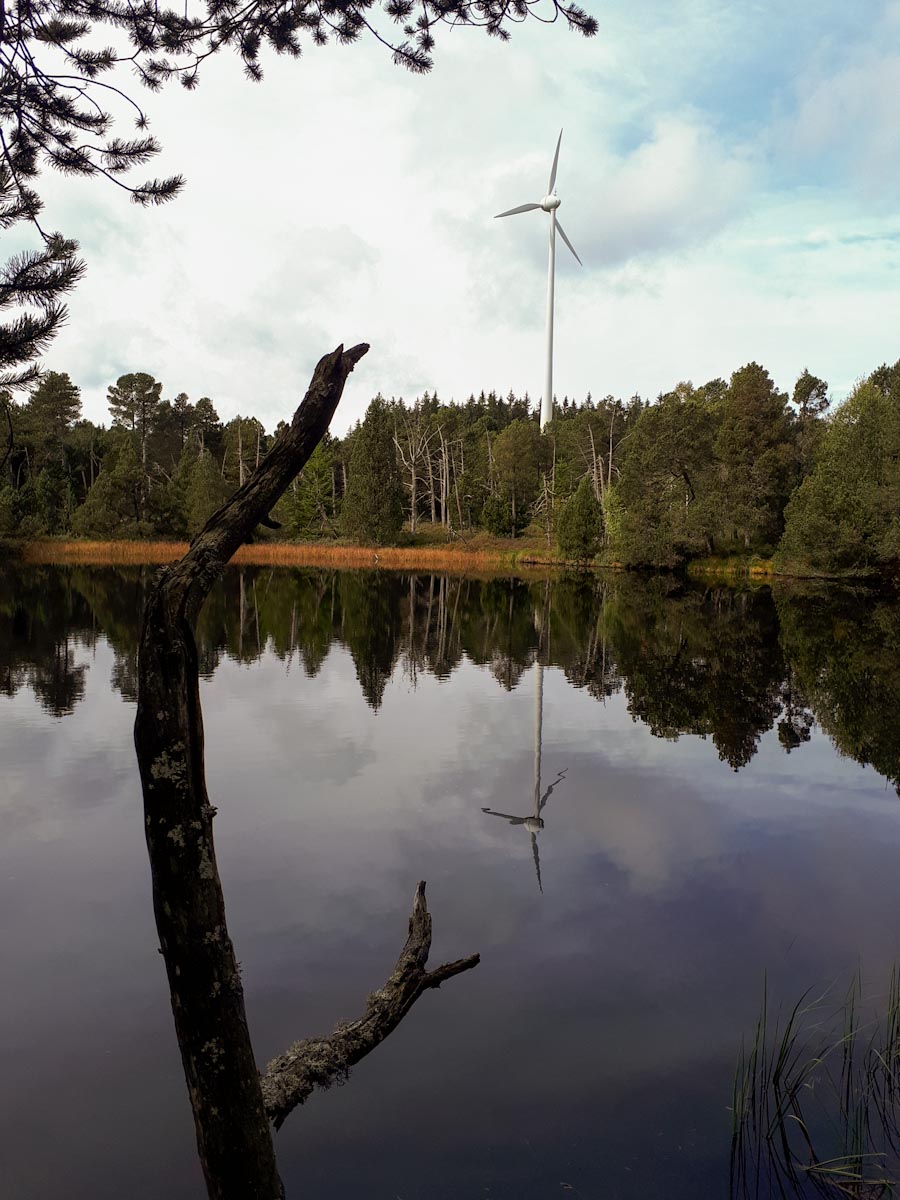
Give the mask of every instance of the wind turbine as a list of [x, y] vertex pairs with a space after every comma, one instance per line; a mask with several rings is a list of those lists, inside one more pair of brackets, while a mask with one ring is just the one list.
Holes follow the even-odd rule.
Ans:
[[557, 170], [562, 134], [561, 130], [555, 151], [546, 195], [541, 202], [524, 204], [496, 215], [500, 218], [540, 209], [550, 215], [549, 257], [547, 310], [545, 387], [541, 402], [540, 427], [542, 432], [552, 418], [552, 384], [555, 262], [555, 236], [557, 231], [579, 264], [583, 265], [571, 242], [557, 219], [556, 213], [561, 203], [555, 189]]

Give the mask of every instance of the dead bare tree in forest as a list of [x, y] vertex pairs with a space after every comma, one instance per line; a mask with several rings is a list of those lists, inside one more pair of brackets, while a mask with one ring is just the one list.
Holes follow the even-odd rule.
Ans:
[[417, 530], [418, 516], [419, 479], [421, 466], [429, 452], [429, 443], [433, 432], [427, 429], [421, 410], [418, 405], [408, 414], [401, 408], [403, 416], [402, 442], [397, 427], [394, 433], [394, 443], [404, 469], [408, 474], [408, 485], [410, 496], [410, 532], [415, 534]]
[[303, 403], [244, 485], [211, 517], [182, 560], [161, 572], [146, 600], [140, 644], [135, 742], [141, 777], [156, 922], [169, 981], [175, 1024], [194, 1117], [199, 1151], [209, 1196], [218, 1200], [277, 1200], [285, 1195], [277, 1167], [270, 1122], [278, 1129], [289, 1113], [317, 1088], [328, 1087], [386, 1038], [423, 993], [477, 964], [477, 954], [427, 971], [432, 929], [421, 882], [416, 890], [407, 941], [387, 982], [369, 997], [363, 1017], [337, 1026], [328, 1037], [296, 1042], [260, 1075], [254, 1058], [238, 965], [227, 927], [212, 835], [213, 808], [207, 794], [194, 622], [210, 590], [239, 546], [248, 539], [295, 477], [327, 430], [348, 376], [369, 348], [363, 343], [348, 350], [339, 347], [319, 361]]
[[9, 400], [6, 396], [0, 396], [0, 407], [2, 407], [8, 427], [5, 442], [5, 446], [0, 459], [0, 473], [4, 469], [14, 447], [15, 439]]

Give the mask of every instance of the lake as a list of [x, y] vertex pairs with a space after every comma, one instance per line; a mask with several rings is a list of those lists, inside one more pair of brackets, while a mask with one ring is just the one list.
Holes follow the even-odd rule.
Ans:
[[[426, 879], [435, 932], [431, 964], [480, 952], [481, 965], [422, 998], [388, 1041], [354, 1070], [347, 1085], [312, 1097], [275, 1137], [288, 1196], [333, 1200], [507, 1200], [728, 1197], [735, 1065], [768, 993], [770, 1009], [788, 1011], [808, 988], [843, 990], [859, 970], [866, 1002], [876, 1005], [900, 956], [900, 604], [876, 593], [808, 587], [739, 588], [617, 575], [519, 579], [233, 567], [201, 613], [198, 631], [209, 784], [219, 864], [258, 1062], [361, 1012], [367, 995], [385, 980], [403, 943], [415, 882]], [[139, 615], [154, 570], [34, 567], [0, 566], [0, 1024], [3, 1195], [16, 1199], [202, 1197], [204, 1190], [154, 921], [132, 730]]]

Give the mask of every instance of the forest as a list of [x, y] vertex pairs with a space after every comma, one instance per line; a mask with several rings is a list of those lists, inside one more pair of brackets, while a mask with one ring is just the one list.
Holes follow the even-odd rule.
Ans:
[[[789, 394], [779, 391], [768, 372], [756, 362], [697, 387], [683, 382], [651, 403], [640, 398], [562, 399], [544, 436], [529, 396], [474, 394], [464, 403], [447, 403], [427, 392], [412, 402], [375, 396], [362, 419], [343, 437], [326, 436], [271, 516], [276, 533], [260, 529], [258, 536], [293, 541], [336, 539], [363, 545], [415, 544], [425, 530], [446, 540], [465, 539], [480, 530], [507, 540], [529, 534], [565, 560], [669, 570], [708, 556], [773, 560], [776, 571], [795, 575], [896, 577], [900, 566], [900, 362], [873, 370], [840, 405], [829, 405], [828, 384], [805, 369]], [[222, 422], [210, 397], [163, 396], [163, 384], [145, 372], [124, 375], [108, 388], [109, 426], [82, 417], [80, 390], [67, 373], [49, 371], [21, 403], [0, 395], [6, 445], [0, 451], [0, 537], [30, 540], [47, 537], [127, 539], [192, 537], [260, 462], [283, 426], [269, 432], [253, 415]]]

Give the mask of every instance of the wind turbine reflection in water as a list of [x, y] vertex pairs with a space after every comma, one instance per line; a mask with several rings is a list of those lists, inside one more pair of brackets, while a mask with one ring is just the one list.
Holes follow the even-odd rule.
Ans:
[[526, 816], [517, 816], [496, 811], [486, 807], [482, 808], [482, 812], [506, 819], [512, 825], [523, 825], [530, 834], [533, 857], [539, 890], [543, 893], [539, 851], [537, 835], [544, 827], [544, 821], [541, 814], [555, 788], [565, 776], [567, 768], [563, 769], [542, 794], [541, 789], [542, 722], [543, 702], [543, 665], [537, 662], [535, 666], [534, 757], [534, 812]]

